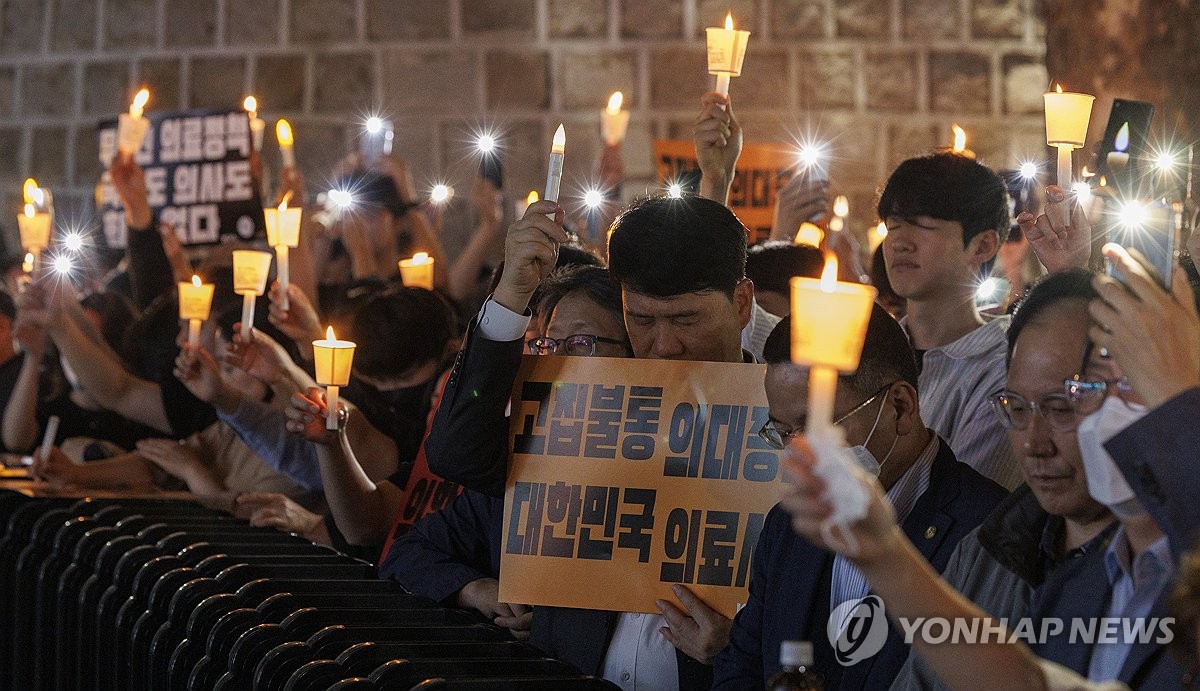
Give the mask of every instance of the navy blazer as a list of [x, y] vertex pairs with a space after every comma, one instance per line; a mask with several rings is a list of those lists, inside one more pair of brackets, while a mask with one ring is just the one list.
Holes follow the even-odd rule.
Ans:
[[[753, 557], [749, 600], [735, 618], [730, 643], [716, 658], [714, 689], [761, 689], [765, 681], [779, 671], [780, 644], [786, 640], [806, 640], [814, 643], [815, 669], [824, 675], [827, 689], [881, 689], [889, 686], [908, 656], [909, 647], [903, 643], [902, 630], [889, 622], [889, 637], [879, 653], [848, 668], [835, 662], [825, 629], [830, 615], [830, 587], [834, 554], [797, 535], [790, 526], [790, 516], [776, 505], [768, 515]], [[940, 573], [959, 541], [978, 525], [1006, 495], [1005, 489], [956, 459], [945, 440], [938, 440], [939, 450], [932, 465], [929, 489], [920, 497], [902, 527], [907, 537]]]

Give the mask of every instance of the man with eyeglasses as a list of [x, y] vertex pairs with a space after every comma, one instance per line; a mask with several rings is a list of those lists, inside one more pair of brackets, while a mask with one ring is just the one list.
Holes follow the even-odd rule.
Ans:
[[[857, 372], [839, 377], [834, 416], [859, 462], [880, 480], [907, 535], [936, 569], [943, 568], [960, 539], [972, 531], [1006, 494], [1004, 489], [957, 459], [947, 443], [923, 424], [919, 411], [916, 361], [902, 328], [882, 307], [873, 307]], [[862, 574], [847, 560], [810, 543], [790, 530], [790, 517], [777, 505], [768, 515], [755, 550], [748, 603], [736, 616], [729, 646], [717, 656], [714, 689], [740, 689], [760, 686], [778, 671], [780, 643], [788, 639], [813, 641], [816, 669], [823, 674], [829, 689], [876, 689], [888, 686], [908, 655], [898, 628], [892, 631], [880, 652], [847, 667], [837, 663], [826, 633], [831, 614], [841, 604], [868, 596], [870, 589]], [[769, 336], [763, 352], [768, 365], [765, 384], [771, 417], [759, 434], [776, 448], [782, 448], [806, 425], [808, 370], [790, 362], [790, 318], [785, 318]]]

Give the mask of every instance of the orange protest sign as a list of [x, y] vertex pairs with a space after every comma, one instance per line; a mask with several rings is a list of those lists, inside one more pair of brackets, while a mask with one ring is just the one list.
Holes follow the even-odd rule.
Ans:
[[499, 598], [504, 602], [637, 612], [658, 612], [654, 599], [674, 600], [670, 587], [682, 583], [713, 608], [731, 618], [747, 598], [751, 559], [766, 513], [777, 502], [780, 454], [756, 435], [768, 416], [762, 365], [597, 358], [525, 356], [513, 392], [510, 437], [512, 453], [506, 490]]
[[[751, 231], [751, 242], [769, 239], [774, 218], [774, 209], [778, 192], [795, 174], [796, 154], [785, 146], [777, 144], [744, 144], [735, 169], [735, 178], [730, 194], [729, 206], [739, 218]], [[655, 161], [660, 178], [665, 184], [688, 171], [698, 171], [694, 142], [682, 140], [655, 140], [654, 145]]]

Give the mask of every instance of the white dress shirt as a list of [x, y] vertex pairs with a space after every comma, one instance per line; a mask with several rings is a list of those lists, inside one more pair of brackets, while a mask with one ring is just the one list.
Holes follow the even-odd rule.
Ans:
[[679, 688], [677, 655], [674, 646], [664, 638], [659, 629], [667, 625], [662, 615], [638, 613], [620, 613], [602, 665], [602, 677], [619, 686], [625, 691], [675, 691]]

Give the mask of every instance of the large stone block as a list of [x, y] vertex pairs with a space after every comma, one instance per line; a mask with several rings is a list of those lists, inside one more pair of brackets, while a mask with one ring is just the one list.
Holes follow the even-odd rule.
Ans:
[[[499, 134], [502, 145], [501, 155], [505, 173], [505, 185], [507, 189], [523, 196], [531, 189], [543, 190], [552, 132], [543, 127], [541, 120], [506, 121]], [[448, 179], [458, 181], [460, 192], [468, 192], [478, 169], [478, 158], [473, 149], [474, 139], [481, 127], [479, 120], [455, 120], [442, 123], [440, 131], [441, 170]], [[571, 158], [573, 134], [568, 132], [567, 157]]]
[[[0, 127], [0, 150], [10, 153], [0, 157], [0, 178], [13, 179], [17, 178], [23, 173], [22, 156], [22, 130], [18, 127]], [[17, 208], [16, 206], [10, 205], [3, 208]]]
[[594, 52], [573, 51], [560, 54], [558, 62], [558, 75], [555, 81], [561, 107], [568, 109], [599, 109], [605, 106], [608, 96], [614, 91], [623, 91], [626, 107], [645, 104], [634, 104], [632, 99], [635, 93], [637, 83], [635, 58], [631, 53], [598, 50]]
[[403, 50], [393, 50], [385, 53], [382, 66], [383, 86], [383, 101], [386, 109], [399, 113], [470, 113], [482, 108], [479, 97], [480, 64], [473, 54], [463, 51], [427, 52]]
[[830, 143], [830, 177], [837, 185], [852, 188], [856, 186], [871, 187], [879, 184], [883, 172], [885, 151], [882, 139], [885, 131], [878, 118], [839, 113], [824, 113], [821, 119], [821, 131], [825, 133]]
[[516, 51], [500, 50], [488, 52], [485, 59], [487, 108], [512, 108], [541, 109], [549, 106], [549, 57], [544, 51]]
[[50, 43], [53, 50], [71, 51], [76, 50], [89, 50], [96, 47], [97, 0], [54, 0], [53, 23], [51, 30]]
[[650, 58], [650, 88], [651, 106], [657, 108], [672, 108], [699, 111], [700, 98], [704, 93], [713, 89], [714, 83], [713, 79], [707, 72], [706, 52], [703, 48], [692, 48], [661, 48], [652, 50]]
[[37, 127], [32, 130], [32, 139], [30, 169], [41, 184], [49, 186], [61, 186], [67, 183], [66, 155], [69, 142], [67, 127], [53, 126], [51, 127]]
[[298, 111], [303, 108], [306, 77], [306, 60], [304, 55], [262, 55], [257, 58], [255, 67], [254, 92], [259, 101], [261, 108], [267, 111]]
[[771, 35], [775, 38], [786, 39], [827, 37], [827, 8], [824, 0], [767, 0], [770, 4]]
[[167, 0], [165, 7], [165, 42], [167, 46], [176, 47], [209, 46], [215, 44], [216, 28], [216, 0]]
[[1020, 38], [1024, 36], [1026, 25], [1030, 18], [1028, 15], [1030, 3], [1025, 0], [971, 0], [971, 26], [973, 35], [982, 38]]
[[[146, 58], [139, 61], [138, 72], [138, 83], [149, 88], [152, 92], [151, 109], [167, 111], [178, 109], [181, 105], [180, 79], [181, 63], [178, 58]], [[120, 96], [120, 102], [123, 104], [134, 95], [127, 91]]]
[[11, 54], [40, 52], [42, 41], [42, 32], [44, 13], [42, 0], [9, 0], [4, 2], [0, 14], [0, 52]]
[[73, 95], [75, 91], [75, 67], [69, 63], [53, 63], [27, 66], [23, 70], [21, 107], [24, 114], [56, 116], [69, 115], [73, 112]]
[[607, 35], [609, 23], [608, 0], [550, 0], [548, 7], [548, 25], [549, 35], [554, 38], [601, 38]]
[[735, 104], [735, 109], [755, 109], [786, 108], [789, 100], [790, 83], [787, 52], [781, 49], [758, 49], [750, 48], [746, 58], [747, 62], [741, 76], [732, 80], [730, 92]]
[[73, 184], [79, 187], [88, 188], [95, 185], [105, 170], [99, 160], [98, 134], [92, 126], [80, 126], [75, 130], [74, 145], [74, 169], [72, 178]]
[[757, 0], [697, 0], [696, 30], [697, 36], [704, 37], [706, 27], [723, 27], [727, 14], [732, 14], [735, 28], [757, 32], [759, 25], [758, 4]]
[[436, 181], [439, 166], [435, 156], [433, 144], [438, 138], [437, 125], [428, 118], [412, 117], [393, 118], [394, 133], [393, 154], [406, 161], [412, 173], [417, 192], [422, 198], [428, 195]]
[[666, 38], [679, 37], [682, 33], [683, 3], [676, 0], [635, 0], [621, 2], [621, 35], [627, 38]]
[[[298, 119], [293, 122], [296, 141], [295, 151], [298, 165], [306, 174], [308, 180], [325, 180], [330, 170], [351, 151], [351, 142], [344, 125], [317, 122]], [[278, 153], [266, 160], [279, 161]], [[269, 141], [275, 137], [268, 137]]]
[[493, 0], [461, 0], [461, 17], [463, 29], [466, 33], [473, 34], [509, 35], [527, 37], [532, 37], [536, 34], [535, 0], [507, 0], [500, 2]]
[[887, 126], [889, 146], [889, 158], [886, 166], [889, 172], [905, 160], [930, 153], [935, 147], [940, 145], [945, 146], [947, 141], [939, 141], [940, 130], [934, 125], [919, 123], [911, 123], [899, 122]]
[[378, 99], [374, 94], [375, 76], [375, 61], [370, 53], [331, 53], [317, 55], [314, 66], [313, 111], [324, 113], [360, 113], [378, 106]]
[[190, 65], [189, 106], [195, 108], [224, 108], [240, 106], [245, 94], [245, 82], [246, 62], [244, 57], [201, 57], [193, 58]]
[[892, 112], [914, 111], [918, 106], [917, 81], [918, 68], [916, 52], [909, 50], [869, 50], [866, 54], [864, 65], [868, 108], [875, 111]]
[[[902, 31], [905, 38], [927, 41], [933, 39], [949, 39], [961, 37], [963, 33], [963, 17], [959, 0], [906, 0], [900, 4], [902, 12]], [[886, 4], [881, 4], [885, 9]]]
[[356, 38], [356, 12], [354, 0], [291, 0], [290, 9], [289, 41], [293, 44], [320, 44], [341, 41], [350, 41]]
[[889, 3], [876, 0], [840, 0], [835, 5], [835, 11], [837, 34], [840, 37], [884, 38], [890, 35], [890, 8]]
[[990, 60], [987, 56], [965, 52], [932, 53], [929, 58], [930, 109], [950, 113], [960, 112], [986, 114], [991, 112]]
[[1040, 56], [1024, 55], [1008, 55], [1003, 58], [1003, 77], [1004, 111], [1010, 114], [1032, 114], [1044, 112], [1044, 105], [1042, 94], [1048, 86], [1049, 78], [1045, 65]]
[[392, 0], [366, 0], [366, 32], [368, 40], [377, 41], [390, 41], [400, 39], [427, 39], [450, 38], [450, 17], [448, 0], [406, 0], [399, 2]]
[[799, 105], [804, 109], [837, 108], [851, 108], [855, 106], [856, 100], [858, 66], [853, 51], [849, 49], [814, 49], [800, 52], [798, 63]]
[[126, 98], [129, 82], [129, 68], [127, 62], [105, 62], [85, 64], [83, 68], [83, 78], [82, 111], [84, 115], [112, 117], [127, 107]]
[[225, 42], [231, 45], [271, 45], [277, 43], [279, 35], [280, 0], [235, 0], [225, 3]]
[[110, 49], [149, 48], [157, 44], [157, 9], [155, 0], [105, 0], [105, 47]]
[[14, 114], [14, 93], [16, 78], [15, 69], [11, 67], [0, 68], [0, 116], [6, 117]]

